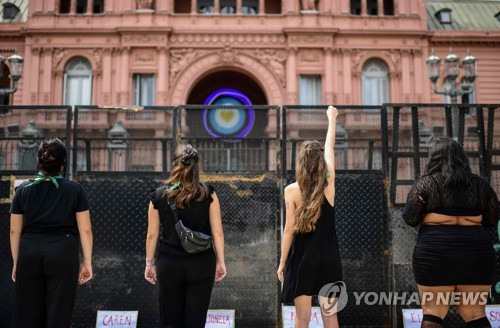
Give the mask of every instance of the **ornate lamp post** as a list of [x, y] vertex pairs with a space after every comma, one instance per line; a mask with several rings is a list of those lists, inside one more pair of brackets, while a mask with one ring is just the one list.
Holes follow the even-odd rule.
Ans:
[[[459, 74], [459, 57], [452, 53], [452, 49], [450, 47], [450, 54], [444, 59], [446, 72], [445, 81], [449, 82], [449, 87], [441, 91], [437, 90], [436, 83], [439, 77], [441, 59], [435, 55], [433, 49], [431, 56], [426, 60], [429, 78], [432, 83], [433, 92], [437, 94], [441, 94], [449, 96], [452, 104], [457, 104], [457, 97], [474, 92], [473, 82], [475, 81], [477, 74], [477, 59], [470, 54], [469, 49], [467, 55], [462, 62], [462, 65], [464, 69], [464, 75], [467, 85], [457, 85], [456, 79]], [[452, 114], [453, 135], [455, 138], [458, 134], [458, 113], [453, 109]]]
[[[14, 83], [13, 88], [0, 88], [0, 96], [15, 93], [17, 90], [18, 82], [22, 75], [24, 58], [15, 53], [8, 58], [10, 69], [10, 78]], [[0, 55], [0, 77], [2, 77], [3, 73], [5, 57]]]

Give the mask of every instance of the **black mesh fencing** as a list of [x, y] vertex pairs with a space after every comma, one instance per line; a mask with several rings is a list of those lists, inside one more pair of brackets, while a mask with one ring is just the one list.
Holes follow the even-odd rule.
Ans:
[[40, 142], [45, 138], [56, 137], [66, 143], [66, 147], [70, 150], [70, 136], [72, 115], [71, 114], [71, 107], [65, 106], [0, 106], [0, 171], [28, 171], [32, 172], [36, 170], [37, 157], [37, 153]]
[[497, 161], [499, 157], [494, 155], [500, 148], [500, 144], [494, 141], [494, 116], [500, 106], [496, 105], [464, 104], [385, 104], [383, 110], [384, 119], [382, 123], [386, 125], [387, 134], [383, 144], [388, 145], [387, 153], [388, 159], [386, 164], [388, 168], [391, 185], [390, 196], [391, 202], [397, 206], [404, 203], [409, 189], [416, 179], [424, 172], [428, 159], [428, 152], [433, 138], [446, 137], [452, 137], [462, 144], [468, 155], [473, 172], [491, 180], [493, 186], [499, 191], [499, 185], [498, 175], [493, 168], [492, 161]]
[[74, 156], [72, 168], [74, 172], [166, 172], [170, 170], [175, 142], [175, 107], [171, 106], [160, 107], [156, 106], [141, 107], [137, 106], [124, 107], [104, 106], [76, 106], [74, 115], [73, 152]]
[[[386, 129], [383, 144], [387, 145], [386, 163], [382, 165], [388, 168], [388, 176], [390, 180], [390, 202], [394, 207], [390, 208], [392, 263], [392, 274], [391, 290], [401, 293], [405, 292], [412, 293], [417, 291], [412, 269], [412, 254], [416, 243], [418, 230], [406, 225], [402, 218], [402, 206], [406, 200], [407, 193], [417, 178], [424, 172], [428, 159], [429, 148], [433, 138], [446, 137], [454, 138], [463, 145], [469, 157], [472, 170], [490, 181], [498, 195], [500, 191], [500, 176], [496, 164], [499, 158], [493, 154], [500, 154], [500, 146], [494, 137], [499, 105], [483, 105], [477, 104], [465, 105], [435, 104], [386, 104], [382, 110], [382, 130]], [[493, 228], [491, 232], [497, 252], [496, 267], [497, 277], [491, 292], [489, 302], [496, 305], [500, 302], [500, 256], [498, 252], [500, 248], [499, 239], [500, 232]], [[456, 309], [453, 305], [445, 320], [445, 325], [449, 327], [465, 327], [465, 323], [459, 315]], [[415, 304], [411, 305], [396, 304], [393, 308], [393, 326], [402, 327], [401, 309], [415, 307]]]

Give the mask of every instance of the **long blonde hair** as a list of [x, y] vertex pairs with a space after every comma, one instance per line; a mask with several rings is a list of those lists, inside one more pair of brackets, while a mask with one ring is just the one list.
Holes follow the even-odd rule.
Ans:
[[304, 233], [316, 230], [316, 225], [321, 213], [321, 209], [324, 199], [324, 192], [328, 184], [326, 175], [327, 171], [327, 167], [324, 157], [324, 147], [317, 141], [307, 141], [302, 144], [299, 154], [296, 174], [296, 178], [301, 194], [301, 201], [295, 213], [295, 221], [294, 230], [299, 233]]
[[[199, 182], [199, 155], [196, 149], [188, 144], [178, 146], [174, 154], [174, 161], [172, 171], [170, 176], [165, 183], [173, 189], [166, 188], [165, 195], [169, 202], [171, 198], [175, 198], [176, 207], [181, 208], [187, 207], [194, 198], [198, 195], [197, 201], [201, 201], [207, 197], [208, 193], [208, 189], [204, 184]], [[174, 188], [171, 186], [177, 186]]]

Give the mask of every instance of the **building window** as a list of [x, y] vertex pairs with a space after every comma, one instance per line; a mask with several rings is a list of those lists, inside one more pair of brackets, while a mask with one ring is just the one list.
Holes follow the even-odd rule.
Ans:
[[76, 13], [79, 14], [83, 14], [87, 12], [87, 1], [89, 0], [76, 0]]
[[394, 4], [393, 0], [385, 0], [383, 1], [384, 11], [384, 15], [389, 16], [390, 16], [394, 15]]
[[20, 11], [18, 7], [11, 3], [6, 3], [4, 4], [3, 5], [3, 11], [2, 18], [5, 20], [11, 20], [15, 18], [18, 14]]
[[378, 106], [389, 101], [389, 82], [387, 66], [382, 61], [373, 59], [366, 62], [363, 67], [362, 78], [362, 91], [363, 105], [372, 106]]
[[367, 13], [368, 15], [377, 16], [378, 14], [378, 0], [367, 0]]
[[191, 11], [191, 1], [193, 1], [194, 0], [189, 1], [183, 0], [175, 0], [174, 3], [174, 13], [179, 14], [189, 14]]
[[321, 105], [322, 103], [321, 78], [321, 76], [311, 75], [301, 75], [299, 82], [299, 98], [300, 105]]
[[92, 69], [90, 63], [87, 59], [79, 57], [72, 60], [67, 65], [64, 76], [63, 105], [90, 105], [92, 101]]
[[281, 14], [282, 6], [282, 1], [278, 0], [275, 0], [271, 1], [265, 1], [265, 13], [268, 14]]
[[247, 15], [257, 15], [259, 12], [259, 1], [257, 0], [243, 0], [242, 7], [242, 14]]
[[[299, 82], [299, 104], [303, 106], [310, 106], [321, 105], [322, 103], [321, 76], [309, 75], [301, 75]], [[299, 120], [321, 120], [324, 116], [324, 111], [308, 110], [300, 112], [299, 116]]]
[[234, 0], [221, 0], [220, 3], [220, 13], [223, 14], [236, 14], [236, 1]]
[[197, 5], [198, 3], [198, 13], [203, 14], [213, 14], [214, 12], [214, 1], [212, 0], [198, 0]]
[[361, 0], [351, 0], [350, 3], [351, 11], [351, 15], [361, 15]]
[[154, 75], [150, 74], [134, 74], [133, 78], [134, 102], [133, 104], [139, 106], [154, 106], [155, 102], [154, 100], [155, 96], [155, 79]]
[[104, 0], [93, 0], [93, 9], [92, 9], [94, 14], [104, 13]]
[[448, 8], [444, 8], [437, 12], [435, 15], [438, 19], [441, 24], [450, 24], [452, 23], [452, 19], [451, 14], [452, 10]]

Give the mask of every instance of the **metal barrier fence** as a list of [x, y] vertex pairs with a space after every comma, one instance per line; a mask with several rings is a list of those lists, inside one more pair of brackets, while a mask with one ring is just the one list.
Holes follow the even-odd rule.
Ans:
[[432, 139], [442, 137], [453, 137], [463, 145], [470, 159], [473, 172], [489, 179], [496, 190], [500, 192], [500, 164], [500, 143], [494, 141], [495, 129], [495, 120], [500, 120], [498, 113], [500, 109], [500, 105], [460, 104], [455, 105], [443, 104], [384, 104], [382, 111], [382, 130], [385, 134], [381, 143], [387, 148], [384, 152], [383, 166], [387, 168], [391, 183], [390, 196], [391, 203], [399, 207], [405, 202], [407, 192], [416, 179], [424, 172]]
[[[61, 106], [0, 106], [0, 214], [6, 218], [16, 180], [32, 176], [36, 168], [36, 152], [40, 139], [57, 136], [66, 143], [70, 155], [66, 176], [83, 184], [89, 195], [95, 232], [95, 279], [86, 287], [80, 288], [75, 309], [75, 327], [89, 327], [97, 309], [141, 309], [139, 326], [157, 327], [156, 290], [144, 282], [142, 276], [148, 190], [159, 185], [168, 176], [176, 144], [190, 142], [200, 151], [205, 181], [214, 184], [221, 200], [227, 245], [228, 278], [214, 289], [211, 307], [236, 307], [237, 326], [272, 327], [280, 324], [279, 285], [275, 276], [279, 253], [284, 214], [282, 195], [284, 186], [293, 181], [298, 146], [306, 139], [324, 140], [326, 132], [326, 106], [275, 106], [224, 106], [133, 107]], [[408, 188], [424, 169], [430, 138], [454, 133], [464, 145], [472, 159], [474, 171], [490, 179], [496, 191], [500, 193], [500, 146], [498, 136], [498, 105], [474, 105], [450, 107], [446, 105], [388, 104], [381, 107], [339, 106], [336, 149], [336, 167], [339, 171], [337, 185], [337, 224], [345, 278], [350, 291], [414, 291], [416, 287], [411, 270], [411, 256], [417, 231], [402, 224], [400, 208]], [[347, 327], [401, 325], [401, 306], [354, 306], [351, 302], [339, 316], [342, 325]], [[11, 262], [0, 267], [0, 297], [1, 301], [0, 322], [8, 324], [10, 320], [10, 304], [13, 293], [10, 275]], [[0, 256], [10, 261], [9, 243], [1, 243]], [[0, 233], [8, 241], [8, 220], [1, 220]], [[458, 328], [461, 321], [454, 312], [446, 320]], [[494, 291], [491, 301], [498, 302], [500, 296]], [[390, 201], [387, 205], [386, 191]]]
[[157, 107], [128, 107], [76, 106], [74, 114], [73, 145], [73, 157], [72, 166], [73, 172], [128, 172], [132, 171], [141, 172], [166, 172], [170, 170], [175, 143], [175, 134], [176, 112], [174, 106]]

